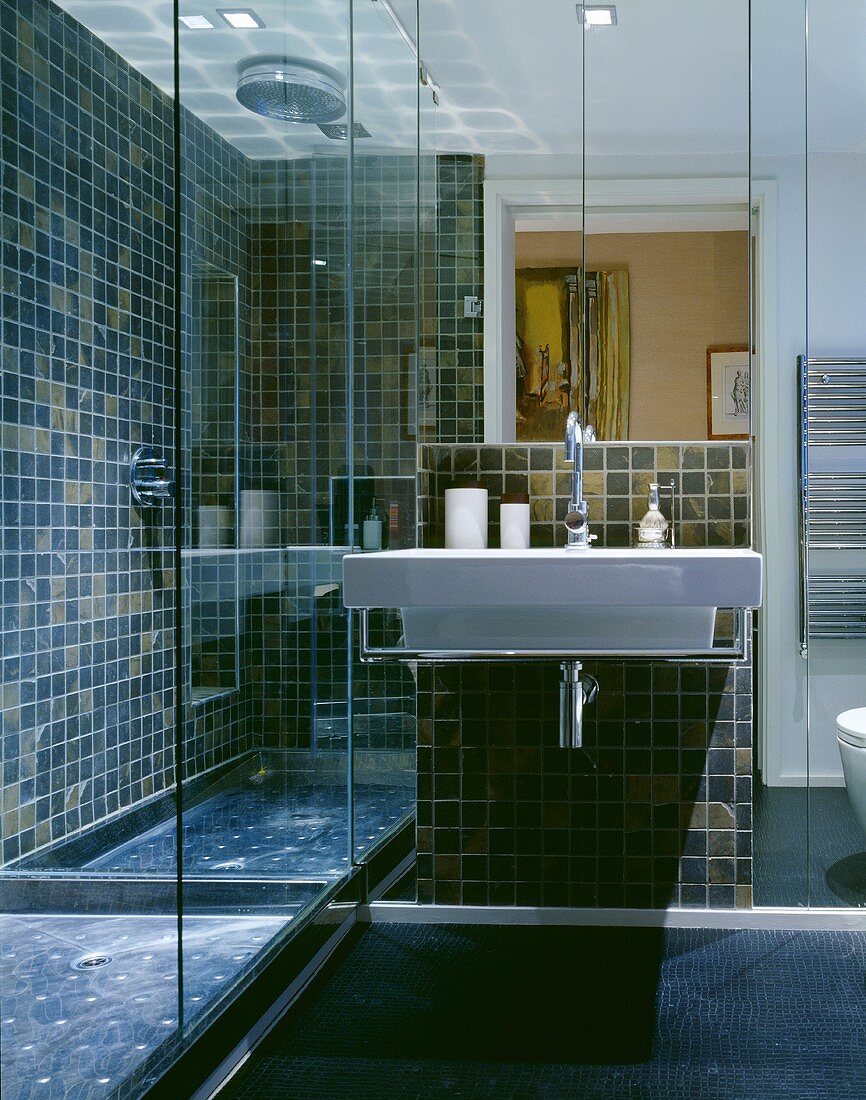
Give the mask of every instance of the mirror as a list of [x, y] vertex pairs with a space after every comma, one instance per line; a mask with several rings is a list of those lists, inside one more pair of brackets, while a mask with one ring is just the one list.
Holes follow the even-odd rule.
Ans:
[[[424, 441], [446, 443], [560, 441], [568, 410], [575, 407], [601, 440], [662, 441], [749, 438], [750, 227], [748, 165], [748, 0], [671, 0], [649, 7], [640, 0], [619, 0], [606, 26], [601, 6], [584, 10], [567, 0], [546, 0], [542, 11], [514, 0], [480, 0], [468, 6], [453, 0], [426, 0], [421, 6], [421, 52], [440, 89], [434, 134], [425, 135], [437, 161], [437, 236], [435, 248], [440, 333], [436, 365], [436, 399], [418, 434]], [[475, 298], [483, 300], [483, 317], [470, 315]]]

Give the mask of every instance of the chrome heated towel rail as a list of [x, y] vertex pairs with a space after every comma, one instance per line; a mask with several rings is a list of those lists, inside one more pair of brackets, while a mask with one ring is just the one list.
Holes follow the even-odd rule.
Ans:
[[866, 536], [866, 359], [799, 357], [800, 572], [801, 651], [805, 656], [809, 638], [866, 638]]

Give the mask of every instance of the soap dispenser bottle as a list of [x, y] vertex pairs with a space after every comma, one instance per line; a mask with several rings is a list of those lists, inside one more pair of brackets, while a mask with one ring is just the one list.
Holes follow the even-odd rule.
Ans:
[[648, 487], [648, 509], [638, 525], [637, 546], [642, 547], [665, 547], [669, 523], [660, 511], [659, 488], [658, 483], [650, 483]]
[[382, 523], [377, 510], [377, 502], [374, 500], [372, 504], [369, 516], [364, 520], [363, 527], [363, 534], [362, 549], [366, 551], [378, 551], [382, 549]]

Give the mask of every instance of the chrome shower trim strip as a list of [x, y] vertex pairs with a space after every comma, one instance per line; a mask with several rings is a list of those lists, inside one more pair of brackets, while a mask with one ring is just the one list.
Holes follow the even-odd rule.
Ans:
[[265, 1039], [316, 977], [357, 922], [357, 907], [349, 906], [353, 911], [347, 913], [333, 934], [287, 987], [283, 993], [254, 1024], [240, 1042], [235, 1046], [206, 1080], [191, 1096], [189, 1100], [208, 1100], [218, 1096], [244, 1066], [258, 1045]]
[[357, 921], [363, 924], [427, 924], [603, 927], [703, 928], [736, 930], [749, 929], [851, 931], [866, 932], [866, 910], [854, 908], [801, 908], [717, 909], [701, 908], [637, 909], [431, 905], [376, 901], [358, 906]]

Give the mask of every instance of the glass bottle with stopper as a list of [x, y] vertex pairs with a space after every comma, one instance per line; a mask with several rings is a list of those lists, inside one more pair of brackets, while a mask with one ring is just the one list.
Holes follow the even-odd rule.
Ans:
[[664, 547], [667, 542], [669, 523], [660, 510], [659, 483], [650, 483], [648, 487], [647, 511], [638, 525], [637, 538], [637, 546], [650, 548], [657, 547]]

